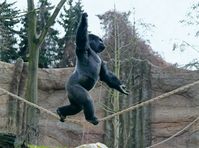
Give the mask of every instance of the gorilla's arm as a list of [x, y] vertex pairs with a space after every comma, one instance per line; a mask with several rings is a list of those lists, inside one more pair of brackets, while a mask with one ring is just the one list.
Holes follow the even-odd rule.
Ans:
[[108, 70], [107, 66], [103, 61], [102, 63], [100, 73], [100, 80], [106, 83], [108, 86], [117, 90], [120, 91], [120, 92], [125, 94], [128, 95], [129, 93], [126, 89], [125, 85], [123, 85], [120, 81], [112, 72]]
[[87, 17], [88, 17], [87, 13], [83, 13], [82, 16], [80, 23], [77, 30], [76, 39], [76, 44], [77, 48], [75, 49], [80, 50], [82, 51], [85, 50], [88, 43], [88, 34], [87, 30], [88, 26]]

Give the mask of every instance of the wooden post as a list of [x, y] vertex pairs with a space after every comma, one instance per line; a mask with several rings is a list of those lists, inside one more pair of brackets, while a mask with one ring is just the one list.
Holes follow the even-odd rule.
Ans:
[[[9, 96], [8, 105], [7, 109], [8, 113], [7, 129], [12, 131], [9, 131], [16, 134], [18, 124], [17, 121], [18, 120], [17, 117], [17, 113], [19, 108], [18, 107], [17, 103], [18, 101], [14, 98], [11, 96]], [[12, 80], [10, 86], [10, 92], [14, 93], [12, 94], [17, 94], [18, 96], [18, 93], [20, 82], [21, 77], [23, 68], [23, 60], [21, 59], [17, 59], [15, 64], [15, 68], [14, 68]]]

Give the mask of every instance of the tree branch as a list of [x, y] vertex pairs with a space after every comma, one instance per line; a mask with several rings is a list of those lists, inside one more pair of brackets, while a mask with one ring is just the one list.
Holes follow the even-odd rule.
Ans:
[[57, 5], [53, 13], [49, 19], [48, 20], [46, 25], [42, 31], [41, 35], [38, 37], [38, 45], [39, 47], [42, 43], [49, 29], [55, 20], [55, 19], [57, 16], [60, 10], [66, 1], [67, 0], [60, 0], [59, 4]]
[[34, 6], [34, 0], [27, 0], [28, 8], [28, 12], [31, 12], [27, 14], [28, 18], [28, 26], [30, 26], [32, 27], [28, 29], [28, 37], [31, 42], [31, 40], [34, 41], [36, 37], [36, 14]]

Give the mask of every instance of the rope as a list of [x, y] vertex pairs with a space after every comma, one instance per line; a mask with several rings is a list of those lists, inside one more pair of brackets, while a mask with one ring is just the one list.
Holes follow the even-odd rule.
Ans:
[[[195, 82], [194, 82], [178, 88], [172, 91], [168, 92], [156, 97], [149, 100], [143, 102], [139, 104], [135, 105], [123, 110], [112, 114], [103, 118], [99, 119], [99, 121], [103, 121], [108, 120], [114, 117], [122, 114], [126, 112], [132, 111], [143, 106], [158, 100], [169, 96], [181, 91], [182, 91], [195, 85], [199, 84], [199, 80]], [[60, 117], [56, 114], [38, 105], [28, 101], [27, 100], [12, 93], [2, 88], [0, 88], [0, 90], [9, 95], [23, 102], [24, 102], [29, 105], [34, 107], [55, 117], [55, 118], [60, 119]], [[80, 123], [81, 122], [83, 121], [71, 119], [67, 119], [67, 121]]]
[[136, 109], [151, 103], [153, 102], [169, 96], [184, 90], [193, 86], [199, 84], [199, 79], [198, 81], [185, 85], [174, 90], [163, 94], [154, 98], [151, 99], [138, 104], [134, 106], [132, 106], [128, 108], [115, 113], [107, 116], [103, 118], [99, 119], [99, 121], [104, 121], [112, 118], [116, 116], [118, 116], [126, 112], [132, 111]]
[[[174, 90], [163, 94], [159, 96], [146, 101], [136, 105], [123, 110], [113, 114], [100, 119], [98, 120], [100, 121], [104, 121], [112, 118], [119, 115], [123, 114], [123, 113], [131, 111], [148, 104], [163, 98], [167, 97], [176, 93], [182, 91], [191, 87], [195, 85], [199, 84], [199, 79], [198, 81], [185, 85]], [[29, 105], [34, 107], [51, 115], [58, 119], [60, 119], [60, 117], [56, 114], [36, 104], [30, 102], [21, 97], [18, 96], [2, 88], [0, 88], [0, 90], [4, 92], [4, 93], [9, 95], [15, 98], [28, 104]], [[146, 148], [151, 148], [164, 143], [170, 140], [180, 134], [184, 131], [191, 127], [195, 122], [199, 120], [199, 115], [195, 120], [190, 123], [181, 130], [176, 133], [170, 137], [160, 142], [155, 144], [148, 147]], [[83, 121], [71, 119], [67, 119], [67, 121], [79, 123], [80, 123]]]
[[186, 126], [181, 130], [177, 132], [168, 138], [158, 143], [152, 145], [148, 147], [145, 148], [150, 148], [155, 147], [164, 143], [167, 142], [180, 134], [189, 128], [196, 122], [199, 120], [199, 115], [198, 117]]
[[[47, 112], [45, 113], [49, 114], [54, 117], [58, 119], [60, 119], [60, 117], [56, 114], [38, 105], [28, 101], [27, 100], [12, 93], [2, 88], [0, 88], [0, 90], [4, 92], [4, 93], [13, 97], [31, 106], [40, 110], [40, 111]], [[80, 120], [68, 119], [69, 118], [65, 119], [70, 122], [78, 123], [82, 122]]]

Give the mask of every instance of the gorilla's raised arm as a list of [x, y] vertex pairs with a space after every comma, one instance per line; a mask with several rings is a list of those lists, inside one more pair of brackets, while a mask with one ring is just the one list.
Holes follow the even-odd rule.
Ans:
[[82, 51], [86, 49], [88, 42], [88, 34], [87, 30], [88, 26], [87, 17], [88, 17], [87, 13], [83, 13], [82, 16], [81, 20], [79, 24], [76, 36], [76, 50], [80, 50]]
[[106, 83], [108, 86], [117, 90], [120, 91], [120, 92], [125, 94], [128, 95], [129, 93], [126, 89], [125, 85], [123, 85], [120, 81], [112, 72], [108, 70], [107, 66], [102, 60], [102, 63], [100, 73], [100, 80]]

